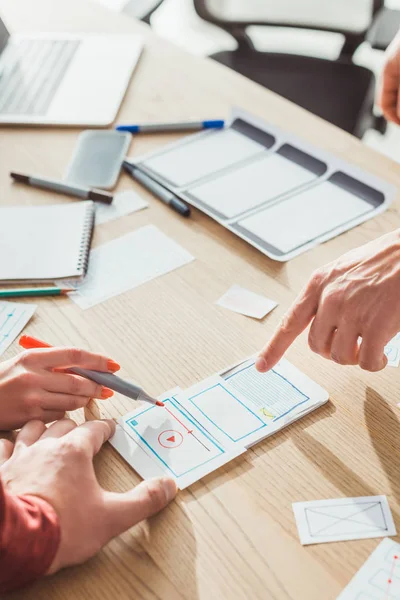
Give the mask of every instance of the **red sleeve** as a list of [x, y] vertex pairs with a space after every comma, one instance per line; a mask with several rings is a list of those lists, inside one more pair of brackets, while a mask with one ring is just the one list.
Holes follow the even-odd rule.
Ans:
[[0, 478], [0, 594], [23, 586], [44, 575], [48, 570], [53, 560], [58, 548], [60, 540], [60, 531], [58, 517], [51, 505], [36, 496], [14, 496], [6, 492]]

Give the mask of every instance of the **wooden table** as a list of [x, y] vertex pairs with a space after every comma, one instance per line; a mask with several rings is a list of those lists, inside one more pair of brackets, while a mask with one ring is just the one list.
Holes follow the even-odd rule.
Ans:
[[[43, 600], [104, 600], [108, 599], [211, 600], [333, 600], [378, 544], [377, 539], [303, 547], [299, 543], [291, 506], [294, 501], [351, 496], [387, 494], [398, 529], [400, 525], [400, 426], [398, 418], [399, 371], [390, 368], [379, 374], [368, 374], [356, 368], [341, 368], [310, 353], [303, 335], [287, 353], [290, 360], [329, 391], [332, 402], [179, 494], [171, 506], [155, 518], [112, 541], [104, 551], [83, 566], [61, 572], [9, 598]], [[83, 312], [69, 299], [39, 299], [37, 313], [25, 331], [56, 344], [72, 344], [105, 352], [123, 365], [122, 374], [140, 382], [156, 395], [176, 385], [185, 387], [260, 349], [312, 270], [344, 252], [400, 225], [398, 201], [384, 214], [286, 264], [276, 264], [195, 209], [190, 221], [179, 217], [123, 175], [117, 189], [135, 188], [151, 202], [148, 210], [96, 227], [95, 246], [149, 223], [154, 223], [197, 257], [192, 264]], [[399, 185], [399, 165], [363, 146], [359, 141], [274, 94], [211, 61], [189, 55], [153, 35], [144, 25], [81, 0], [0, 0], [0, 10], [12, 29], [111, 32], [142, 32], [146, 37], [146, 48], [119, 115], [120, 122], [226, 117], [234, 104], [239, 106]], [[7, 174], [11, 169], [60, 177], [75, 145], [78, 130], [3, 127], [0, 134], [0, 180], [1, 204], [66, 202], [59, 196], [12, 185]], [[218, 307], [213, 303], [235, 282], [280, 301], [278, 308], [262, 324]], [[99, 478], [104, 488], [123, 491], [136, 484], [140, 479], [108, 444], [95, 461]], [[130, 153], [139, 154], [172, 140], [174, 136], [145, 136], [134, 139]], [[110, 401], [93, 408], [94, 413], [115, 417], [133, 408], [129, 401]], [[8, 355], [18, 352], [15, 343]]]

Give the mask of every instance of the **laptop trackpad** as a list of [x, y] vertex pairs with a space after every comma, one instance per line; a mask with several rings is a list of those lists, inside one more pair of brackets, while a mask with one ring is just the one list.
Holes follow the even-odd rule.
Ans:
[[102, 124], [106, 125], [112, 122], [117, 112], [134, 67], [139, 57], [142, 45], [139, 36], [93, 36], [92, 38], [84, 39], [70, 64], [66, 74], [50, 106], [46, 119], [57, 123], [92, 124]]

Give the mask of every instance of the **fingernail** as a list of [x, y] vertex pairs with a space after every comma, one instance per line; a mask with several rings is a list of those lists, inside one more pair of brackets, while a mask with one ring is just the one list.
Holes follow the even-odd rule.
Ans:
[[263, 372], [261, 371], [265, 371], [267, 368], [267, 363], [264, 358], [260, 357], [258, 357], [255, 364], [257, 370]]
[[111, 397], [114, 395], [114, 391], [109, 388], [105, 387], [103, 387], [101, 393], [101, 397], [102, 399], [106, 399]]
[[176, 495], [177, 491], [177, 487], [176, 482], [172, 479], [167, 478], [163, 478], [161, 481], [167, 500], [168, 504]]
[[109, 359], [107, 363], [107, 367], [108, 371], [113, 372], [111, 373], [117, 372], [121, 368], [119, 364], [113, 360], [111, 359]]

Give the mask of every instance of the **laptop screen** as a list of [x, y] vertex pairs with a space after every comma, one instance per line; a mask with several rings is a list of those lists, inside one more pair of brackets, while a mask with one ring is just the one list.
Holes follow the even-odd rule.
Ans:
[[0, 17], [0, 53], [5, 47], [10, 34], [5, 26], [4, 22], [3, 22]]

